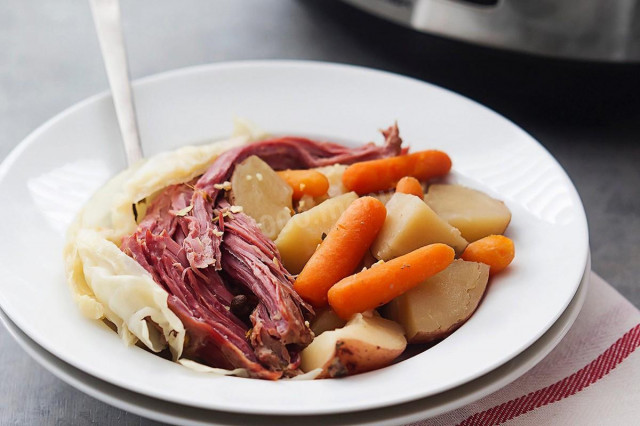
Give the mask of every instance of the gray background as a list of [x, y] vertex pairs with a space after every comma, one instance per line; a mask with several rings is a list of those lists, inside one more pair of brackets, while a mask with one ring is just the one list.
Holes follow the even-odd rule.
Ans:
[[[639, 65], [586, 63], [540, 58], [477, 47], [419, 34], [362, 14], [335, 1], [308, 0], [121, 0], [132, 78], [180, 67], [227, 60], [285, 58], [322, 60], [363, 65], [413, 76], [451, 89], [486, 104], [517, 123], [539, 140], [558, 160], [572, 178], [582, 198], [588, 216], [594, 269], [636, 305], [640, 307], [640, 286], [636, 278], [640, 272], [640, 73]], [[0, 12], [0, 160], [4, 157], [32, 130], [63, 109], [108, 87], [87, 1], [2, 0]], [[0, 424], [155, 424], [146, 419], [112, 408], [66, 385], [32, 361], [0, 326]]]

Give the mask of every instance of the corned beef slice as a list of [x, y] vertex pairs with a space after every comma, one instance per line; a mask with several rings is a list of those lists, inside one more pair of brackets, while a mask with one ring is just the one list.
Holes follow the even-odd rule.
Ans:
[[[293, 279], [282, 265], [279, 253], [271, 240], [264, 236], [253, 219], [244, 213], [231, 213], [220, 184], [230, 179], [235, 165], [252, 155], [257, 155], [276, 170], [291, 168], [309, 168], [335, 164], [344, 164], [397, 155], [402, 151], [396, 125], [383, 132], [386, 140], [384, 146], [369, 144], [353, 149], [330, 143], [322, 143], [303, 138], [285, 137], [267, 140], [236, 148], [221, 155], [201, 177], [194, 182], [168, 187], [153, 201], [135, 233], [123, 239], [122, 250], [142, 265], [169, 294], [169, 307], [182, 321], [187, 332], [183, 356], [214, 367], [227, 368], [246, 368], [252, 377], [276, 379], [284, 375], [296, 375], [299, 362], [299, 352], [311, 342], [313, 334], [305, 324], [303, 311], [312, 312], [292, 288]], [[250, 318], [240, 317], [236, 302], [252, 303]]]

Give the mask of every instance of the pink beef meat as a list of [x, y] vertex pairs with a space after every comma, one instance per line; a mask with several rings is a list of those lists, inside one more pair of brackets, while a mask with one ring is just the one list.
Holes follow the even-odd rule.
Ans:
[[397, 155], [403, 153], [397, 125], [384, 131], [385, 146], [369, 144], [356, 148], [349, 148], [336, 144], [295, 137], [274, 138], [232, 149], [219, 157], [201, 177], [192, 182], [168, 187], [154, 199], [135, 233], [123, 239], [121, 249], [146, 269], [157, 283], [169, 293], [168, 302], [170, 308], [184, 323], [186, 334], [183, 356], [213, 367], [229, 369], [245, 368], [252, 377], [272, 380], [298, 373], [300, 351], [310, 343], [313, 337], [305, 319], [312, 315], [312, 310], [293, 289], [293, 278], [283, 266], [275, 245], [262, 233], [253, 219], [243, 213], [232, 213], [221, 184], [230, 179], [236, 164], [255, 154], [277, 170], [292, 168], [309, 168], [335, 164], [346, 164]]

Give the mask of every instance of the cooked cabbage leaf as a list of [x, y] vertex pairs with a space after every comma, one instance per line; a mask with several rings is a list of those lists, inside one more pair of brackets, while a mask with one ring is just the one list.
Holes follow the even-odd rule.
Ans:
[[122, 237], [134, 232], [137, 226], [132, 205], [144, 199], [148, 199], [167, 186], [189, 181], [202, 174], [219, 155], [230, 149], [248, 143], [254, 135], [240, 131], [238, 136], [231, 139], [198, 146], [187, 146], [171, 152], [162, 153], [144, 160], [117, 175], [98, 190], [79, 213], [68, 231], [64, 254], [67, 278], [74, 298], [84, 316], [96, 320], [107, 319], [115, 325], [121, 338], [128, 344], [134, 344], [139, 340], [152, 351], [159, 352], [169, 347], [174, 358], [179, 359], [183, 348], [185, 332], [182, 322], [168, 307], [167, 300], [168, 295], [139, 264], [119, 249]]

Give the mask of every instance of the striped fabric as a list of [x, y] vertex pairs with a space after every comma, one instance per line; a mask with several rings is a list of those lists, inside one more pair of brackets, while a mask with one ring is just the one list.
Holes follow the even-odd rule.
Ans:
[[640, 351], [635, 350], [640, 346], [640, 312], [598, 276], [592, 273], [591, 283], [585, 304], [574, 325], [562, 342], [538, 365], [522, 377], [506, 387], [476, 402], [446, 414], [414, 424], [422, 426], [443, 425], [516, 425], [566, 424], [597, 425], [640, 424]]

